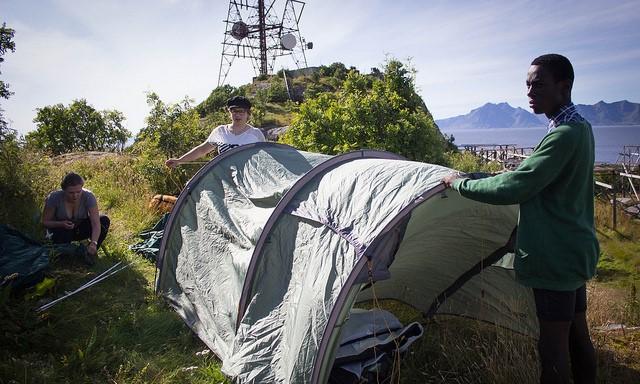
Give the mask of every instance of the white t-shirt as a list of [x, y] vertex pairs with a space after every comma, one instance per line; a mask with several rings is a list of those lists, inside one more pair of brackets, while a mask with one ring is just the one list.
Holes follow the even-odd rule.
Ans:
[[228, 150], [242, 145], [266, 141], [264, 136], [260, 129], [247, 125], [248, 129], [241, 134], [237, 135], [232, 132], [229, 125], [222, 125], [213, 129], [207, 140], [210, 144], [217, 146], [220, 154]]

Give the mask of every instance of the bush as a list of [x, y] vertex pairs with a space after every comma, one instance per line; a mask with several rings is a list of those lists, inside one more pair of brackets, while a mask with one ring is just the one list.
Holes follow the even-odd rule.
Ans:
[[[191, 105], [191, 99], [185, 98], [180, 102], [172, 104], [165, 104], [156, 93], [151, 93], [146, 97], [151, 110], [146, 120], [147, 125], [139, 133], [130, 151], [138, 157], [134, 165], [136, 171], [143, 176], [145, 180], [156, 193], [175, 194], [179, 192], [187, 180], [194, 174], [193, 167], [182, 167], [176, 170], [171, 170], [163, 164], [167, 158], [180, 156], [205, 140], [211, 132], [211, 125], [201, 124], [198, 112]], [[218, 112], [214, 117], [221, 117], [222, 113]], [[215, 125], [217, 121], [213, 120], [208, 123]]]
[[273, 77], [270, 82], [270, 85], [267, 91], [268, 100], [271, 102], [284, 102], [290, 99], [289, 98], [283, 79], [280, 77]]
[[500, 171], [503, 167], [497, 162], [492, 162], [486, 163], [481, 158], [476, 156], [469, 152], [461, 152], [454, 151], [445, 153], [447, 167], [463, 172], [484, 172], [491, 173]]
[[195, 108], [201, 118], [210, 114], [222, 111], [226, 108], [226, 103], [228, 99], [234, 96], [246, 96], [246, 87], [236, 88], [230, 85], [224, 85], [214, 89], [206, 99]]
[[266, 116], [267, 103], [269, 99], [268, 92], [267, 90], [258, 90], [254, 99], [252, 108], [251, 109], [251, 115], [248, 122], [254, 126], [261, 126], [264, 124], [265, 114]]
[[[364, 148], [385, 150], [400, 154], [412, 160], [443, 164], [447, 141], [438, 129], [424, 103], [415, 90], [413, 71], [397, 61], [391, 61], [386, 65], [384, 79], [378, 79], [351, 71], [336, 93], [323, 92], [301, 104], [299, 111], [295, 115], [290, 128], [282, 138], [284, 142], [303, 150], [332, 154], [336, 154]], [[344, 66], [336, 66], [335, 70], [340, 72]]]
[[187, 97], [178, 103], [166, 104], [154, 93], [150, 93], [147, 97], [147, 102], [151, 109], [150, 113], [146, 120], [146, 126], [137, 134], [132, 150], [135, 153], [149, 152], [155, 155], [170, 157], [180, 155], [205, 140], [209, 133], [205, 128], [200, 126], [198, 113], [191, 105], [191, 100]]
[[175, 195], [179, 194], [187, 182], [197, 171], [203, 164], [191, 164], [183, 165], [174, 169], [168, 168], [165, 164], [165, 157], [153, 152], [145, 152], [136, 158], [133, 164], [133, 168], [136, 174], [141, 176], [154, 194], [168, 194]]
[[40, 225], [40, 215], [44, 197], [49, 190], [48, 175], [47, 171], [50, 164], [49, 160], [39, 152], [24, 149], [22, 145], [13, 137], [0, 143], [0, 223], [8, 224], [35, 237], [41, 236]]

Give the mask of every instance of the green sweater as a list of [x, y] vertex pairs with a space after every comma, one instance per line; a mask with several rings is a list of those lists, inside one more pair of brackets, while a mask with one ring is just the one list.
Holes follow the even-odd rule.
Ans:
[[517, 280], [528, 287], [563, 291], [576, 290], [594, 275], [599, 253], [599, 248], [594, 227], [594, 180], [593, 176], [594, 154], [594, 140], [591, 127], [587, 121], [566, 123], [555, 128], [545, 136], [532, 153], [516, 170], [480, 180], [458, 179], [452, 185], [463, 197], [495, 205], [520, 204], [520, 213], [514, 266]]

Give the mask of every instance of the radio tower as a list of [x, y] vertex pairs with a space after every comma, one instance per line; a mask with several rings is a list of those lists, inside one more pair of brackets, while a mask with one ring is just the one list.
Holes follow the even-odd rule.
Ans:
[[306, 67], [307, 65], [305, 50], [313, 48], [313, 43], [307, 41], [300, 35], [299, 22], [306, 2], [295, 0], [286, 0], [282, 13], [282, 17], [278, 19], [274, 6], [275, 0], [230, 0], [224, 36], [218, 82], [218, 87], [224, 84], [235, 58], [250, 58], [256, 75], [272, 74], [276, 57], [291, 56], [297, 68]]

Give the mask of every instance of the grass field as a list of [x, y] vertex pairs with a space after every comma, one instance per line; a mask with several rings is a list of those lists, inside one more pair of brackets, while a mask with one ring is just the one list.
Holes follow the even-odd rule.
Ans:
[[[101, 251], [96, 265], [89, 267], [76, 260], [55, 260], [47, 276], [56, 282], [52, 288], [38, 295], [33, 289], [14, 293], [6, 289], [0, 294], [0, 383], [230, 383], [220, 372], [220, 363], [169, 307], [154, 295], [153, 288], [155, 269], [152, 263], [128, 250], [128, 245], [135, 242], [135, 234], [151, 226], [160, 216], [146, 206], [153, 193], [146, 182], [133, 171], [133, 159], [122, 157], [107, 157], [90, 160], [72, 159], [52, 164], [47, 178], [41, 181], [53, 189], [66, 169], [73, 169], [87, 178], [86, 186], [96, 194], [102, 209], [110, 215], [113, 224], [106, 245], [106, 253]], [[400, 367], [399, 383], [535, 383], [537, 374], [535, 342], [505, 330], [470, 320], [440, 317], [424, 322], [426, 336], [415, 345]], [[605, 326], [621, 323], [628, 327], [640, 326], [640, 304], [637, 290], [640, 286], [640, 224], [622, 217], [616, 232], [608, 228], [609, 213], [605, 204], [597, 204], [598, 233], [602, 250], [598, 276], [589, 285], [589, 320], [599, 359], [599, 383], [640, 383], [640, 333], [636, 330], [599, 330]], [[69, 290], [75, 289], [118, 261], [132, 264], [112, 277], [41, 313], [36, 313], [34, 309]], [[383, 306], [397, 313], [403, 321], [419, 319], [419, 315], [396, 303], [385, 302]]]

